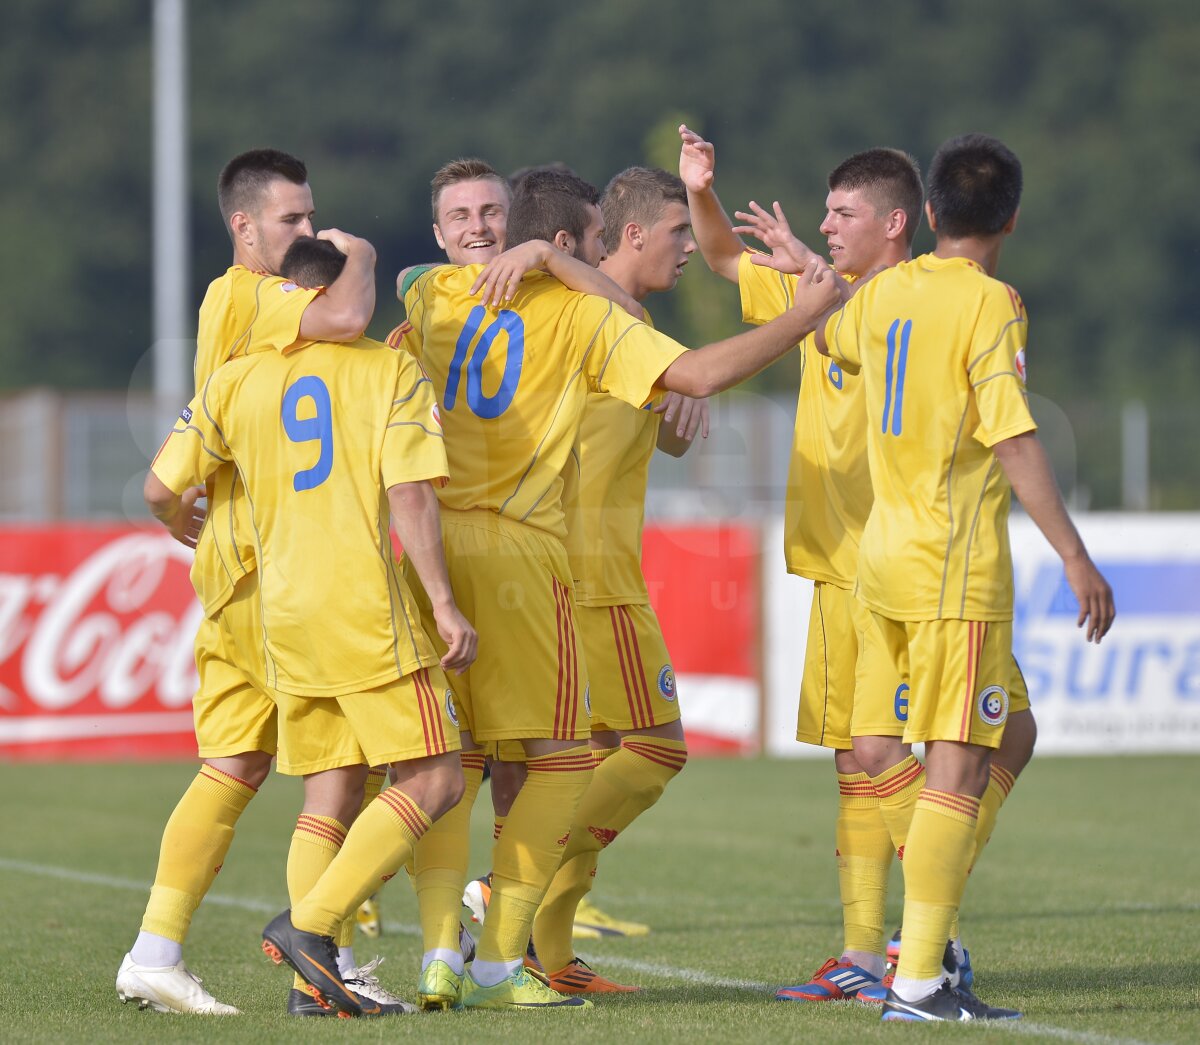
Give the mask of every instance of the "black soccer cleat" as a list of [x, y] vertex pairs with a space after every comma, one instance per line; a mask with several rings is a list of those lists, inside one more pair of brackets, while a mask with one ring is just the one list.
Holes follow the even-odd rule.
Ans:
[[929, 1021], [1011, 1020], [1021, 1018], [1021, 1013], [1015, 1010], [996, 1008], [987, 1005], [974, 995], [951, 986], [949, 980], [945, 980], [933, 994], [916, 1002], [907, 1002], [897, 996], [894, 989], [889, 990], [883, 1006], [882, 1020]]
[[[286, 1010], [289, 1016], [308, 1017], [319, 1017], [340, 1015], [337, 1010], [326, 1006], [300, 989], [293, 987], [289, 993]], [[416, 1011], [415, 1007], [399, 1000], [395, 1003], [376, 1003], [369, 999], [358, 996], [363, 1017], [372, 1016], [405, 1015]]]
[[[344, 983], [337, 969], [337, 951], [333, 938], [296, 929], [290, 918], [290, 910], [285, 910], [268, 924], [263, 931], [262, 949], [276, 964], [287, 963], [306, 983], [313, 998], [323, 1008], [333, 1008], [339, 1015], [358, 1016], [364, 1013], [360, 1000]], [[368, 1010], [367, 1014], [379, 1014]]]

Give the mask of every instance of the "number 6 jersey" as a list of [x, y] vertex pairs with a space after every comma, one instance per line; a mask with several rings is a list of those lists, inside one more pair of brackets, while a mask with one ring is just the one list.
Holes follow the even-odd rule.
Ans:
[[485, 309], [469, 291], [481, 266], [441, 266], [416, 279], [405, 300], [409, 321], [397, 328], [387, 340], [419, 357], [434, 385], [445, 428], [451, 483], [438, 492], [443, 504], [454, 509], [486, 508], [564, 538], [562, 473], [577, 437], [588, 392], [606, 392], [638, 408], [652, 397], [656, 380], [686, 349], [602, 298], [570, 291], [548, 273], [527, 273], [512, 302], [502, 309]]
[[299, 696], [336, 696], [371, 689], [437, 661], [392, 555], [387, 488], [401, 483], [426, 480], [442, 483], [448, 474], [444, 444], [430, 382], [412, 357], [365, 338], [348, 344], [314, 343], [285, 356], [269, 350], [229, 361], [216, 370], [182, 415], [151, 465], [156, 476], [176, 494], [200, 482], [225, 462], [234, 462], [246, 485], [259, 567], [267, 686]]

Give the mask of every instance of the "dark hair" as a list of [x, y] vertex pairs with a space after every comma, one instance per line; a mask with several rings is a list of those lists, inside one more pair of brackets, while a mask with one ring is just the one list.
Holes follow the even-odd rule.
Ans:
[[683, 182], [678, 176], [661, 169], [635, 166], [620, 172], [611, 179], [604, 191], [601, 201], [605, 222], [605, 247], [610, 256], [619, 248], [624, 227], [631, 222], [648, 227], [659, 219], [669, 203], [678, 202], [687, 205], [687, 193]]
[[515, 193], [521, 183], [530, 173], [544, 171], [560, 171], [573, 173], [568, 165], [561, 161], [554, 161], [544, 164], [521, 166], [510, 173], [507, 180], [511, 190]]
[[929, 202], [935, 218], [938, 237], [953, 238], [994, 235], [1000, 232], [1015, 214], [1020, 202], [1023, 180], [1021, 164], [1015, 154], [998, 139], [982, 134], [968, 134], [945, 141], [937, 150], [929, 169]]
[[558, 231], [566, 231], [577, 241], [582, 240], [590, 219], [587, 206], [598, 206], [600, 197], [598, 189], [568, 169], [538, 168], [526, 173], [516, 189], [508, 218], [506, 241], [507, 249], [534, 239], [553, 240]]
[[871, 197], [877, 213], [903, 209], [906, 216], [905, 234], [907, 243], [911, 244], [920, 222], [923, 193], [919, 164], [912, 156], [901, 150], [879, 147], [854, 154], [838, 165], [829, 175], [827, 184], [830, 190], [863, 190]]
[[466, 181], [493, 179], [500, 185], [508, 201], [511, 201], [512, 195], [508, 182], [483, 160], [476, 158], [461, 158], [449, 162], [438, 169], [431, 181], [431, 202], [433, 219], [436, 224], [438, 217], [438, 207], [442, 192], [451, 185]]
[[280, 265], [280, 275], [302, 287], [311, 288], [329, 286], [339, 277], [347, 258], [331, 241], [310, 237], [299, 237], [291, 244]]
[[218, 184], [218, 203], [222, 215], [227, 224], [232, 214], [241, 211], [256, 213], [266, 189], [273, 180], [284, 179], [297, 185], [304, 185], [308, 179], [305, 163], [293, 156], [275, 149], [257, 149], [240, 154], [228, 162], [219, 175]]

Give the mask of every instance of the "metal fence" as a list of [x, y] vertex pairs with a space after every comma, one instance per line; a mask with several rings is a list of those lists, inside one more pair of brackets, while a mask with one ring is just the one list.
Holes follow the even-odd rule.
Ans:
[[[156, 406], [151, 393], [68, 393], [40, 388], [0, 398], [0, 520], [107, 519], [145, 520], [141, 491], [148, 464], [179, 410], [178, 402]], [[1200, 510], [1200, 412], [1182, 409], [1144, 409], [1128, 403], [1123, 411], [1087, 403], [1059, 404], [1031, 396], [1033, 409], [1068, 503], [1078, 509]], [[646, 514], [657, 519], [760, 518], [782, 511], [795, 414], [795, 395], [761, 395], [737, 391], [716, 398], [711, 405], [712, 429], [708, 441], [679, 460], [655, 455]]]

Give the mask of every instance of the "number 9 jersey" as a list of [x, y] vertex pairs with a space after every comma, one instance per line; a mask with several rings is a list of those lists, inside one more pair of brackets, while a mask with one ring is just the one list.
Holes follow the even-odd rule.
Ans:
[[687, 349], [602, 298], [570, 291], [552, 276], [539, 272], [526, 274], [513, 300], [501, 310], [485, 309], [469, 291], [481, 266], [441, 266], [416, 279], [405, 300], [409, 321], [397, 328], [387, 340], [419, 357], [438, 392], [452, 482], [438, 492], [443, 504], [455, 510], [485, 508], [563, 538], [566, 534], [562, 504], [563, 472], [578, 433], [588, 392], [606, 392], [638, 408], [653, 396], [656, 379]]
[[392, 555], [387, 489], [397, 484], [425, 480], [443, 483], [448, 473], [443, 439], [430, 383], [413, 357], [364, 338], [348, 344], [314, 343], [285, 355], [271, 350], [232, 360], [217, 369], [182, 415], [151, 465], [156, 476], [176, 494], [204, 479], [226, 461], [235, 463], [247, 487], [259, 566], [266, 685], [298, 696], [337, 696], [376, 688], [437, 660]]

